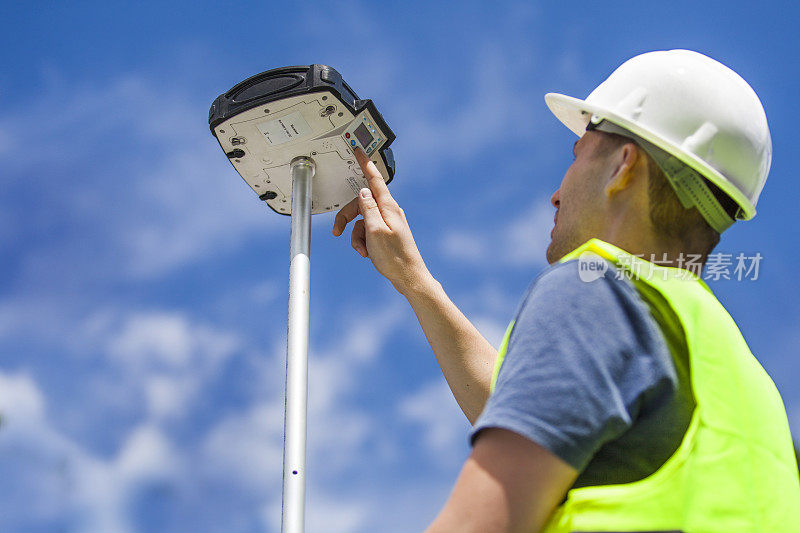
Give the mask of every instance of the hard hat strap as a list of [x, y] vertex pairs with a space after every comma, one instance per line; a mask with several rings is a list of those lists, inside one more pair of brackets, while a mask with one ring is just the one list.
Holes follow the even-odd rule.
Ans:
[[685, 209], [695, 206], [706, 221], [716, 231], [721, 234], [735, 222], [723, 208], [710, 189], [701, 174], [676, 157], [643, 138], [609, 121], [593, 115], [587, 126], [587, 131], [596, 130], [620, 135], [632, 139], [651, 156], [664, 173]]
[[734, 222], [715, 197], [703, 178], [696, 171], [673, 156], [662, 151], [657, 156], [649, 148], [645, 148], [661, 168], [673, 187], [682, 203], [686, 207], [696, 206], [703, 217], [714, 230], [721, 233], [730, 227]]

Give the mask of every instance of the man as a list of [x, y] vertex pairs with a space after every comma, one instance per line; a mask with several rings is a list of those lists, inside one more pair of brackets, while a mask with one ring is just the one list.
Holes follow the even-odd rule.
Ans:
[[574, 147], [575, 159], [550, 201], [557, 210], [547, 260], [551, 265], [532, 283], [507, 331], [499, 355], [458, 310], [425, 267], [403, 213], [372, 163], [362, 153], [356, 154], [370, 185], [338, 214], [332, 231], [339, 236], [349, 221], [362, 214], [352, 229], [351, 245], [409, 299], [456, 399], [473, 426], [471, 453], [447, 503], [428, 531], [771, 531], [800, 531], [800, 484], [784, 407], [772, 382], [750, 352], [731, 318], [696, 274], [733, 219], [751, 219], [770, 166], [771, 142], [762, 105], [748, 84], [726, 66], [695, 52], [676, 50], [643, 54], [625, 62], [584, 101], [550, 93], [545, 100], [558, 119], [580, 136]]

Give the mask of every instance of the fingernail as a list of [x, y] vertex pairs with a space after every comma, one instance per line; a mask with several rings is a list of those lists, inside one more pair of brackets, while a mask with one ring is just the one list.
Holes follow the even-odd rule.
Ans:
[[371, 190], [368, 188], [363, 188], [360, 190], [360, 194], [362, 198], [366, 199], [371, 197]]

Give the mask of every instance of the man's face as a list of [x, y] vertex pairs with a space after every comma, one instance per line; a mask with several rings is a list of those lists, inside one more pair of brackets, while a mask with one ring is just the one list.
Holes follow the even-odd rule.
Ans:
[[598, 237], [603, 227], [605, 203], [603, 193], [603, 187], [607, 171], [607, 154], [604, 145], [603, 133], [591, 131], [586, 133], [575, 143], [573, 151], [575, 158], [563, 177], [560, 187], [551, 197], [551, 203], [556, 209], [553, 229], [551, 233], [551, 242], [547, 250], [547, 261], [552, 264], [571, 251], [593, 237]]

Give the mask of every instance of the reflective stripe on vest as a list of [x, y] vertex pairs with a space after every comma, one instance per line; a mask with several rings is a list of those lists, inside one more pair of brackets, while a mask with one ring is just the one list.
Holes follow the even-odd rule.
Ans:
[[[651, 308], [660, 328], [677, 327], [683, 331], [689, 355], [691, 382], [696, 404], [691, 421], [678, 449], [656, 472], [641, 480], [630, 483], [576, 488], [568, 491], [566, 501], [558, 507], [545, 528], [546, 533], [606, 531], [634, 532], [638, 531], [735, 532], [800, 532], [800, 481], [785, 409], [774, 383], [751, 353], [734, 321], [702, 280], [685, 270], [652, 264], [603, 241], [592, 239], [559, 260], [585, 259], [587, 254], [594, 254], [610, 261], [628, 273], [635, 273], [631, 280], [642, 298]], [[492, 392], [513, 330], [513, 321], [508, 328], [498, 355], [491, 384]], [[672, 320], [669, 325], [659, 320]]]

